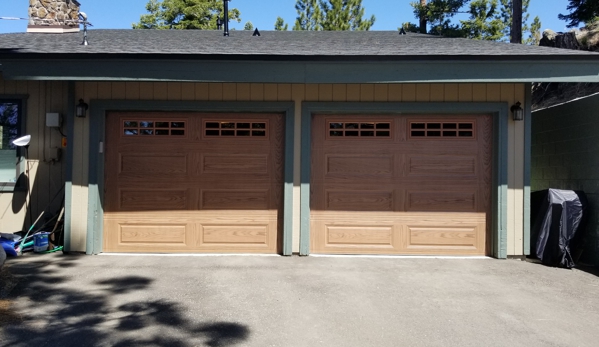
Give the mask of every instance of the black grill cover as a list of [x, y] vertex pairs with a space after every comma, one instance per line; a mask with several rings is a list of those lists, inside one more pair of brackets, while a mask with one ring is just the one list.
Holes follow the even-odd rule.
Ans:
[[531, 243], [533, 254], [537, 256], [544, 265], [574, 268], [582, 252], [584, 236], [583, 234], [588, 204], [586, 196], [583, 191], [549, 189], [531, 193]]

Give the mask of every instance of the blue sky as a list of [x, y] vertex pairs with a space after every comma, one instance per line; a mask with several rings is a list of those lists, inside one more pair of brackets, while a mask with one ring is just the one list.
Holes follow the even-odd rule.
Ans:
[[[89, 20], [96, 29], [110, 29], [131, 28], [131, 24], [138, 21], [141, 14], [145, 13], [145, 5], [148, 0], [78, 0], [82, 5], [82, 10], [88, 14]], [[296, 12], [294, 8], [295, 0], [232, 0], [229, 6], [238, 8], [241, 12], [242, 24], [232, 23], [231, 27], [240, 30], [245, 22], [250, 21], [258, 28], [262, 30], [272, 30], [277, 16], [281, 16], [292, 26], [296, 16]], [[395, 30], [403, 22], [416, 22], [409, 4], [412, 0], [362, 0], [368, 17], [373, 13], [377, 19], [372, 30]], [[559, 13], [567, 13], [566, 7], [569, 0], [531, 0], [529, 11], [531, 19], [536, 15], [540, 16], [542, 23], [542, 29], [551, 29], [555, 31], [566, 31], [565, 22], [557, 19]], [[27, 17], [28, 0], [1, 0], [0, 17]], [[0, 33], [17, 32], [25, 32], [27, 21], [18, 21], [0, 20]]]

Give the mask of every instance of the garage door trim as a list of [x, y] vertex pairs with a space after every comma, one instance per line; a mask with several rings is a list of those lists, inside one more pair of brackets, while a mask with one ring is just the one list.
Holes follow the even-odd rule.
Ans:
[[310, 255], [310, 197], [311, 163], [312, 159], [311, 144], [312, 118], [314, 114], [330, 114], [391, 115], [408, 114], [412, 115], [427, 114], [446, 115], [459, 114], [489, 114], [493, 116], [493, 155], [492, 206], [492, 234], [491, 239], [493, 256], [497, 258], [507, 258], [507, 204], [508, 156], [508, 132], [509, 112], [507, 103], [498, 102], [480, 103], [458, 103], [454, 102], [446, 103], [384, 103], [370, 102], [364, 103], [352, 102], [348, 103], [328, 102], [311, 102], [302, 104], [301, 161], [301, 185], [300, 194], [301, 198], [300, 215], [300, 255]]
[[284, 166], [283, 235], [283, 255], [292, 255], [293, 171], [293, 155], [294, 133], [295, 103], [291, 102], [219, 102], [167, 101], [90, 100], [90, 129], [95, 129], [89, 133], [89, 167], [88, 190], [88, 212], [86, 250], [86, 254], [100, 254], [103, 250], [103, 226], [104, 214], [103, 210], [104, 192], [104, 152], [106, 116], [108, 111], [164, 111], [212, 113], [224, 112], [265, 113], [283, 113], [285, 118]]

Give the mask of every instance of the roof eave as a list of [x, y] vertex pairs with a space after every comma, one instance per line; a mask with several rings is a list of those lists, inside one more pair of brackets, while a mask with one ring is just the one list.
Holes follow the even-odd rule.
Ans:
[[[152, 58], [144, 54], [144, 59], [134, 59], [130, 56], [117, 57], [113, 55], [108, 59], [95, 55], [84, 58], [70, 54], [61, 57], [35, 56], [24, 57], [11, 55], [12, 60], [0, 54], [0, 61], [3, 78], [17, 80], [157, 81], [209, 82], [232, 83], [450, 83], [467, 82], [472, 83], [527, 82], [599, 82], [599, 59], [592, 57], [573, 56], [570, 60], [562, 56], [537, 57], [537, 59], [509, 59], [488, 57], [484, 59], [466, 59], [455, 56], [432, 57], [413, 59], [383, 59], [379, 56], [361, 56], [354, 59], [348, 57], [333, 59], [327, 56], [313, 56], [309, 59], [289, 56], [284, 59], [276, 56], [225, 56], [206, 56], [196, 57], [172, 55]], [[371, 64], [375, 59], [378, 64]]]

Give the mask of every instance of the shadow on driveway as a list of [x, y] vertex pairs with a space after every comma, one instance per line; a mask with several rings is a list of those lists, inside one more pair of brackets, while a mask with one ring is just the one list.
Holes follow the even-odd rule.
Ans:
[[152, 287], [154, 279], [135, 275], [116, 276], [84, 284], [85, 274], [76, 279], [62, 277], [60, 268], [77, 267], [82, 257], [64, 255], [50, 262], [43, 259], [20, 262], [20, 259], [5, 265], [19, 282], [4, 302], [4, 313], [12, 315], [14, 319], [1, 322], [0, 339], [7, 346], [166, 346], [180, 347], [201, 345], [210, 346], [233, 346], [247, 339], [251, 333], [246, 326], [232, 322], [217, 322], [197, 323], [186, 317], [184, 307], [177, 303], [163, 300], [140, 300], [138, 295]]

